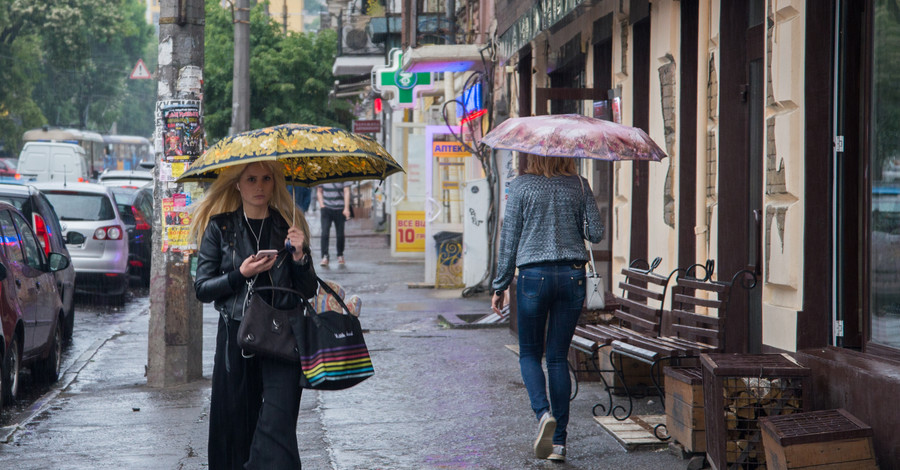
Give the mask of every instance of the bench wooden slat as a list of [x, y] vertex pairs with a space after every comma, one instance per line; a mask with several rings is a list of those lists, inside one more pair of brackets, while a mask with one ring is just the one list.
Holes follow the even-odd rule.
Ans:
[[721, 332], [717, 330], [686, 325], [679, 324], [675, 324], [671, 326], [674, 333], [686, 336], [698, 337], [702, 337], [715, 340], [716, 346], [718, 345]]
[[659, 275], [632, 268], [624, 268], [621, 273], [627, 277], [627, 278], [650, 283], [660, 286], [666, 286], [668, 279]]
[[577, 334], [572, 337], [571, 347], [587, 354], [593, 355], [599, 346], [596, 341], [590, 340]]
[[678, 323], [692, 322], [710, 326], [710, 328], [721, 329], [724, 325], [724, 319], [716, 316], [698, 314], [696, 313], [678, 309], [672, 309], [673, 320], [678, 320]]
[[621, 298], [619, 307], [614, 312], [614, 316], [619, 310], [658, 324], [661, 313], [658, 309], [653, 308], [645, 304], [633, 300], [633, 299]]
[[597, 343], [597, 347], [608, 344], [615, 338], [611, 338], [602, 332], [598, 331], [588, 328], [576, 328], [576, 335], [577, 335]]
[[595, 335], [604, 339], [603, 344], [608, 344], [617, 339], [624, 338], [628, 335], [624, 334], [629, 330], [617, 326], [597, 325], [588, 325], [587, 328], [592, 331]]
[[632, 325], [632, 330], [634, 330], [636, 326], [641, 329], [648, 331], [652, 331], [654, 334], [658, 334], [660, 325], [658, 321], [652, 321], [620, 310], [618, 310], [613, 314], [622, 321], [630, 322]]
[[613, 344], [614, 351], [623, 351], [632, 357], [651, 362], [655, 360], [659, 357], [659, 353], [620, 341], [614, 341]]
[[[659, 301], [663, 301], [663, 293], [651, 290], [635, 285], [624, 282], [620, 282], [618, 287], [629, 293]], [[620, 299], [625, 297], [616, 295], [617, 298]]]
[[724, 301], [717, 299], [708, 299], [685, 294], [678, 292], [673, 292], [673, 302], [676, 304], [687, 304], [704, 307], [718, 309], [724, 305]]
[[730, 289], [729, 285], [713, 281], [708, 281], [704, 282], [696, 279], [680, 277], [677, 280], [677, 285], [689, 288], [720, 293], [726, 292]]

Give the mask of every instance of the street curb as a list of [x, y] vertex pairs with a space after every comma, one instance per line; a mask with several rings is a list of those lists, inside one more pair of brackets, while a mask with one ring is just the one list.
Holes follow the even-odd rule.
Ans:
[[[13, 419], [14, 423], [0, 428], [0, 443], [10, 443], [16, 432], [23, 429], [36, 417], [48, 409], [55, 398], [64, 391], [77, 379], [78, 375], [89, 363], [99, 350], [109, 341], [127, 333], [121, 330], [115, 332], [105, 339], [98, 339], [90, 346], [62, 373], [59, 381], [52, 386], [50, 390], [38, 399], [27, 409], [22, 412]], [[122, 323], [131, 322], [146, 311], [141, 310], [125, 318]]]
[[[477, 323], [476, 320], [487, 316], [480, 314], [458, 314], [447, 313], [438, 315], [438, 321], [443, 326], [454, 329], [479, 329], [502, 328], [509, 328], [509, 320], [502, 321], [495, 323]], [[467, 317], [461, 319], [461, 315]], [[478, 317], [471, 319], [468, 317]]]

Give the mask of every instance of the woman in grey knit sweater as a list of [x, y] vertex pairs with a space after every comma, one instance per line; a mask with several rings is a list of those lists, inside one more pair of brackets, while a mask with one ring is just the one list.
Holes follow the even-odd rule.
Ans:
[[[493, 281], [492, 308], [498, 312], [503, 308], [506, 291], [518, 267], [517, 293], [517, 318], [521, 372], [534, 413], [539, 422], [538, 436], [533, 443], [536, 458], [564, 461], [571, 386], [567, 363], [567, 353], [585, 297], [585, 266], [588, 255], [583, 241], [600, 242], [604, 231], [599, 210], [588, 182], [575, 171], [575, 159], [529, 155], [525, 173], [511, 182], [501, 234], [497, 276]], [[545, 344], [549, 384], [549, 402], [546, 381], [540, 364]]]

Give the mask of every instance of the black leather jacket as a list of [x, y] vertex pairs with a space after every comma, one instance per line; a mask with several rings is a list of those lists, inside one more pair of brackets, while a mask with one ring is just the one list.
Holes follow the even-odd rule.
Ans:
[[[227, 318], [242, 320], [243, 308], [248, 289], [247, 280], [238, 271], [243, 261], [256, 252], [255, 243], [244, 222], [242, 208], [237, 211], [219, 214], [212, 217], [205, 231], [199, 248], [197, 272], [194, 285], [197, 298], [202, 302], [214, 302], [215, 309]], [[309, 256], [305, 265], [294, 262], [290, 253], [282, 250], [270, 272], [273, 286], [288, 287], [298, 291], [307, 299], [315, 296], [317, 288], [316, 274]], [[279, 248], [283, 246], [289, 226], [283, 217], [275, 209], [270, 209], [272, 228], [269, 243], [262, 243], [263, 247]], [[292, 309], [299, 301], [295, 295], [276, 294], [274, 298], [274, 307], [281, 309]]]

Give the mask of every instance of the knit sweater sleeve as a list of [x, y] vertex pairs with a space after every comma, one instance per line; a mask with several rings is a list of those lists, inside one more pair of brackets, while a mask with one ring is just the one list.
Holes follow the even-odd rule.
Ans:
[[492, 284], [492, 290], [506, 290], [510, 284], [516, 268], [516, 256], [523, 225], [522, 201], [523, 195], [517, 179], [511, 184], [501, 231], [497, 271], [497, 275]]

